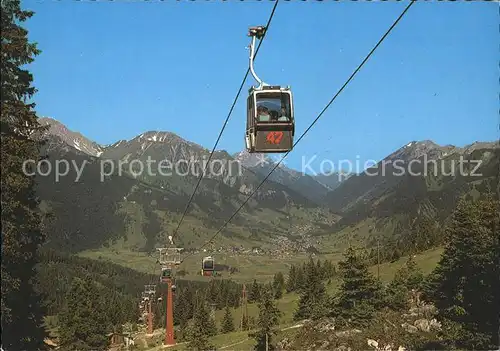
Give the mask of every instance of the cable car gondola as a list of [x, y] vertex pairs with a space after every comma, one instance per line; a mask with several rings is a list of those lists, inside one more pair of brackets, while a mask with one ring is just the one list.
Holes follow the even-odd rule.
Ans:
[[245, 140], [246, 148], [249, 153], [284, 153], [292, 150], [295, 129], [293, 99], [292, 93], [289, 87], [271, 86], [261, 81], [254, 71], [253, 64], [255, 41], [256, 37], [260, 38], [264, 35], [265, 27], [251, 27], [248, 35], [253, 37], [250, 46], [250, 70], [255, 80], [259, 83], [258, 87], [251, 87], [249, 90], [249, 95], [247, 99], [247, 116]]
[[202, 263], [202, 268], [201, 272], [202, 276], [213, 276], [215, 268], [214, 267], [214, 260], [212, 257], [208, 256], [208, 257], [203, 258]]
[[168, 267], [163, 267], [162, 270], [160, 278], [160, 282], [163, 283], [165, 283], [172, 279], [172, 269]]

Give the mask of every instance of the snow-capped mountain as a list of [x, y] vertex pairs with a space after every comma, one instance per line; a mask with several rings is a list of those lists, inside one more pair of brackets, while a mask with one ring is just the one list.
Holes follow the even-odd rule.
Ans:
[[85, 137], [81, 134], [70, 130], [63, 124], [56, 120], [52, 118], [47, 117], [39, 118], [39, 123], [42, 125], [48, 125], [50, 126], [46, 134], [53, 135], [58, 137], [68, 145], [73, 147], [79, 151], [94, 157], [98, 157], [104, 152], [104, 147], [92, 141]]
[[[319, 181], [314, 177], [294, 170], [281, 163], [268, 178], [276, 182], [284, 185], [300, 193], [309, 199], [319, 204], [323, 204], [324, 198], [327, 191], [332, 190], [329, 186]], [[268, 175], [270, 171], [274, 168], [279, 161], [280, 157], [274, 158], [271, 156], [263, 154], [251, 154], [246, 151], [242, 151], [232, 156], [237, 160], [243, 164], [243, 166], [256, 172], [264, 176]]]

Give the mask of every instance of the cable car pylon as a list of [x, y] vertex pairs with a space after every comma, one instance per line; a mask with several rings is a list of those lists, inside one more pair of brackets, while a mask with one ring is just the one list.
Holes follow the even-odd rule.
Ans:
[[[166, 321], [164, 345], [175, 345], [174, 327], [173, 318], [173, 291], [176, 287], [173, 284], [174, 269], [179, 266], [181, 262], [180, 255], [182, 248], [158, 248], [159, 252], [159, 257], [158, 261], [162, 268], [162, 273], [159, 281], [167, 284], [166, 295]], [[171, 236], [169, 238], [172, 244]]]
[[150, 335], [154, 334], [153, 333], [153, 323], [152, 302], [154, 295], [155, 297], [156, 291], [156, 286], [154, 285], [145, 285], [144, 291], [142, 295], [142, 302], [144, 305], [145, 314], [147, 315], [146, 326], [147, 330], [146, 333]]
[[241, 321], [240, 323], [241, 331], [246, 330], [248, 330], [248, 312], [247, 299], [246, 288], [246, 284], [243, 284], [242, 293], [241, 313]]

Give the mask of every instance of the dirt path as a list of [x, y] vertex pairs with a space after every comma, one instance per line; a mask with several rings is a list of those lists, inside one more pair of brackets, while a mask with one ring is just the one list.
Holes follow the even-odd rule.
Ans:
[[[160, 345], [150, 349], [147, 350], [151, 351], [158, 351], [176, 346], [180, 345], [187, 344], [187, 342], [183, 342], [181, 343], [177, 343], [174, 345]], [[241, 340], [237, 342], [227, 345], [222, 346], [218, 349], [224, 350], [222, 349], [227, 349], [234, 346], [239, 345], [249, 340], [251, 338], [246, 338]], [[303, 322], [295, 325], [279, 329], [281, 330], [279, 331], [283, 331], [291, 329], [299, 328], [303, 326]], [[163, 333], [163, 330], [159, 330], [154, 332], [155, 335]]]
[[158, 351], [169, 348], [181, 345], [186, 344], [186, 342], [181, 342], [183, 343], [177, 343], [173, 345], [160, 345], [153, 348], [148, 349], [148, 351]]
[[281, 331], [283, 331], [291, 329], [299, 328], [303, 326], [303, 324], [301, 323], [299, 324], [298, 324], [288, 327], [281, 329]]
[[250, 339], [248, 338], [244, 338], [246, 339], [241, 340], [238, 342], [228, 345], [220, 347], [220, 349], [226, 349], [226, 348], [241, 344], [246, 341]]
[[[235, 343], [228, 345], [227, 345], [220, 347], [221, 350], [224, 349], [237, 345], [241, 344], [248, 340], [249, 340], [249, 338], [245, 338], [245, 339], [239, 341]], [[303, 325], [304, 324], [301, 323], [288, 327], [280, 329], [280, 331], [283, 331], [291, 329], [299, 328], [303, 326]]]

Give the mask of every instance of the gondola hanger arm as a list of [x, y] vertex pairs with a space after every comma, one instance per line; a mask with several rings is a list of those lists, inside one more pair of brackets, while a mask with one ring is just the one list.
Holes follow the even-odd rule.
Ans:
[[254, 36], [258, 39], [261, 40], [264, 35], [265, 35], [267, 28], [264, 26], [254, 26], [249, 28], [248, 36]]
[[254, 78], [259, 84], [260, 85], [256, 88], [260, 90], [263, 86], [267, 86], [268, 84], [262, 81], [256, 74], [254, 70], [254, 59], [255, 53], [254, 53], [256, 38], [260, 40], [265, 35], [266, 29], [264, 26], [257, 26], [255, 27], [250, 27], [249, 29], [248, 36], [252, 37], [252, 39], [249, 47], [250, 49], [249, 66], [251, 73]]

